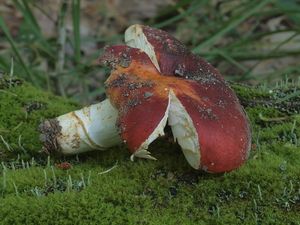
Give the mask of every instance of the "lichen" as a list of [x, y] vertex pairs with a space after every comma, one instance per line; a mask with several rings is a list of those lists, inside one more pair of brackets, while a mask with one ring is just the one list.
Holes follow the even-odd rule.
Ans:
[[[275, 108], [273, 104], [263, 106], [258, 104], [245, 107], [251, 122], [253, 140], [250, 158], [240, 169], [224, 174], [210, 174], [193, 170], [185, 160], [179, 146], [163, 138], [153, 143], [149, 149], [157, 161], [139, 159], [132, 163], [129, 159], [130, 155], [124, 145], [107, 151], [95, 152], [67, 158], [53, 158], [41, 157], [39, 162], [36, 157], [40, 148], [36, 127], [43, 118], [51, 118], [76, 108], [76, 104], [43, 92], [25, 83], [16, 87], [3, 89], [6, 92], [0, 92], [1, 109], [0, 114], [1, 128], [8, 131], [1, 130], [1, 134], [6, 142], [14, 149], [0, 166], [0, 212], [2, 224], [158, 224], [299, 224], [300, 218], [300, 142], [299, 115]], [[269, 98], [272, 93], [260, 89], [241, 86], [237, 94], [251, 100], [251, 96], [257, 99]], [[26, 116], [24, 109], [24, 102], [41, 102], [48, 107], [32, 111]], [[17, 155], [22, 151], [18, 144], [18, 135], [22, 135], [21, 144], [34, 159], [29, 161], [18, 159]], [[68, 162], [71, 166], [65, 170], [56, 165], [62, 162]], [[1, 143], [1, 149], [6, 149], [5, 145]]]

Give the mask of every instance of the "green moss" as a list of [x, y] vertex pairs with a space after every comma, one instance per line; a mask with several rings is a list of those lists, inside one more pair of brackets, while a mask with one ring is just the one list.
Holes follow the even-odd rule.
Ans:
[[[264, 148], [245, 165], [239, 170], [223, 175], [214, 175], [195, 172], [188, 167], [179, 149], [158, 143], [150, 149], [160, 160], [156, 162], [139, 160], [133, 163], [129, 161], [129, 154], [123, 149], [113, 149], [109, 152], [94, 153], [87, 156], [79, 162], [74, 161], [72, 170], [64, 171], [54, 168], [56, 180], [62, 182], [67, 186], [68, 180], [71, 175], [74, 190], [58, 189], [53, 193], [50, 187], [55, 187], [51, 167], [44, 167], [47, 175], [47, 181], [41, 167], [32, 167], [15, 171], [11, 170], [6, 170], [6, 190], [1, 189], [3, 196], [0, 202], [0, 214], [4, 217], [3, 223], [8, 224], [24, 221], [34, 224], [84, 224], [92, 221], [97, 224], [172, 224], [176, 223], [187, 224], [285, 224], [299, 221], [299, 181], [300, 172], [298, 164], [300, 159], [299, 150], [294, 148], [279, 146], [277, 150], [288, 152], [294, 157], [278, 155]], [[82, 180], [81, 172], [87, 187], [80, 189], [77, 181]], [[105, 174], [99, 174], [114, 165], [118, 161], [117, 167]], [[40, 195], [31, 190], [49, 190]], [[16, 196], [16, 192], [13, 181], [17, 187], [19, 197]]]
[[[2, 224], [193, 224], [292, 224], [299, 225], [300, 217], [300, 176], [299, 117], [292, 115], [288, 112], [274, 108], [272, 104], [268, 108], [257, 105], [247, 108], [253, 130], [253, 148], [250, 158], [246, 164], [239, 169], [230, 173], [213, 175], [193, 170], [187, 164], [179, 147], [161, 140], [151, 144], [150, 151], [159, 161], [141, 160], [131, 163], [127, 149], [122, 146], [102, 152], [95, 152], [74, 157], [48, 160], [24, 162], [11, 154], [10, 160], [3, 163], [1, 169], [0, 186], [0, 212]], [[22, 133], [22, 143], [30, 154], [36, 155], [40, 148], [36, 127], [43, 118], [52, 117], [75, 108], [74, 104], [35, 89], [26, 84], [5, 90], [17, 95], [6, 93], [0, 93], [1, 102], [6, 101], [5, 106], [0, 110], [1, 125], [10, 132], [21, 122], [27, 124], [16, 129], [17, 134], [0, 133], [10, 145], [18, 149], [17, 138]], [[29, 114], [27, 120], [24, 111], [24, 102], [34, 102], [46, 103], [48, 108], [42, 108]], [[70, 170], [61, 170], [55, 164], [65, 160], [73, 164]], [[282, 117], [282, 120], [265, 120], [260, 114], [270, 118]], [[113, 167], [112, 171], [101, 173]], [[30, 133], [26, 134], [25, 127]]]
[[267, 92], [261, 88], [254, 88], [246, 85], [242, 85], [237, 83], [231, 83], [230, 85], [240, 99], [251, 100], [255, 99], [259, 99], [263, 98], [266, 99], [270, 99], [271, 97], [270, 93], [268, 92]]
[[13, 79], [10, 86], [9, 84], [10, 80], [2, 78], [0, 81], [0, 138], [0, 159], [8, 155], [16, 156], [17, 154], [21, 154], [23, 156], [32, 156], [36, 153], [41, 150], [41, 145], [39, 141], [38, 126], [40, 122], [46, 118], [51, 118], [73, 110], [79, 107], [75, 103], [42, 91], [18, 79]]

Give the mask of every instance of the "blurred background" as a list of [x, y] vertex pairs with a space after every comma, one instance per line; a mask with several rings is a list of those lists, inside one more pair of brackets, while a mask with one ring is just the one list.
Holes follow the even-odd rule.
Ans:
[[101, 53], [104, 46], [123, 43], [123, 32], [130, 25], [136, 23], [144, 24], [163, 29], [171, 33], [189, 47], [195, 53], [205, 58], [221, 71], [227, 80], [257, 85], [274, 85], [284, 80], [300, 83], [299, 77], [300, 71], [300, 1], [293, 0], [181, 0], [53, 0], [0, 0], [0, 74], [14, 74], [41, 88], [62, 96], [72, 98], [82, 104], [86, 104], [101, 100], [105, 97], [103, 81], [107, 78], [108, 71], [96, 65], [95, 61]]

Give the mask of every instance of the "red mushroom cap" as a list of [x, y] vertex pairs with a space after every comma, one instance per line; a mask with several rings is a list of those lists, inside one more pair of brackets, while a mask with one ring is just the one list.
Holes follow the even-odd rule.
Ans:
[[146, 150], [148, 146], [154, 139], [163, 134], [163, 129], [168, 119], [174, 136], [182, 148], [186, 158], [192, 167], [210, 172], [221, 172], [230, 171], [240, 166], [247, 158], [250, 150], [251, 136], [248, 120], [235, 94], [225, 82], [218, 71], [201, 58], [192, 54], [178, 41], [167, 33], [160, 30], [142, 26], [142, 31], [146, 39], [148, 47], [154, 50], [156, 58], [148, 52], [126, 46], [115, 46], [107, 48], [100, 62], [109, 64], [114, 69], [106, 82], [108, 97], [119, 111], [119, 123], [121, 136], [133, 153], [137, 153], [142, 150]]
[[166, 112], [168, 104], [168, 91], [157, 85], [161, 76], [147, 55], [138, 49], [125, 46], [112, 46], [114, 47], [107, 48], [104, 54], [100, 59], [100, 63], [108, 64], [113, 68], [115, 68], [106, 82], [106, 92], [111, 102], [119, 111], [119, 119], [118, 124], [120, 128], [121, 136], [133, 153], [139, 149], [144, 142], [148, 139], [151, 134], [160, 123]]

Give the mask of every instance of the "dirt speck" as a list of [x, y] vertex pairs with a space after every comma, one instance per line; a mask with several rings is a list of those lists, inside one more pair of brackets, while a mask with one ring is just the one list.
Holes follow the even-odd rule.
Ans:
[[216, 114], [212, 112], [214, 111], [210, 108], [204, 108], [200, 106], [197, 107], [197, 108], [201, 116], [201, 118], [206, 119], [217, 120], [218, 118]]
[[28, 113], [30, 113], [37, 110], [45, 109], [47, 106], [46, 104], [41, 102], [35, 101], [30, 101], [32, 102], [28, 102], [24, 104], [25, 111]]
[[23, 84], [23, 81], [19, 79], [14, 77], [2, 76], [0, 74], [0, 89], [5, 89], [7, 88], [19, 86]]
[[58, 120], [54, 119], [45, 120], [45, 121], [39, 125], [39, 131], [41, 132], [40, 139], [41, 143], [42, 141], [43, 146], [42, 150], [48, 154], [52, 152], [59, 151], [60, 147], [57, 141], [57, 137], [61, 134], [61, 127], [59, 124]]
[[138, 98], [132, 98], [134, 99], [130, 99], [127, 104], [128, 107], [134, 107], [142, 103], [140, 99]]
[[149, 92], [145, 92], [144, 95], [145, 100], [146, 99], [151, 97], [152, 95], [153, 97], [153, 93]]
[[125, 68], [129, 67], [129, 66], [131, 62], [131, 58], [128, 54], [124, 53], [123, 53], [120, 58], [119, 60], [119, 64], [120, 66]]
[[127, 82], [127, 78], [126, 74], [120, 74], [117, 78], [107, 83], [106, 84], [106, 88], [112, 88], [123, 87]]

